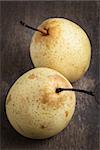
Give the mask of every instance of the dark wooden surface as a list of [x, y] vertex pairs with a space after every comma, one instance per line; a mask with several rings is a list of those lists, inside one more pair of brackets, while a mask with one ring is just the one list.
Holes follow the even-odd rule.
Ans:
[[32, 140], [25, 138], [20, 135], [12, 128], [7, 119], [5, 112], [5, 102], [7, 93], [9, 89], [16, 79], [25, 72], [32, 68], [32, 63], [29, 56], [29, 49], [31, 38], [34, 32], [30, 30], [23, 27], [19, 24], [19, 21], [22, 20], [31, 25], [36, 27], [43, 21], [48, 18], [53, 17], [64, 17], [74, 21], [80, 25], [88, 34], [90, 38], [92, 45], [92, 58], [90, 67], [88, 71], [82, 79], [73, 84], [74, 87], [87, 89], [93, 90], [95, 86], [99, 79], [98, 71], [99, 57], [98, 58], [99, 52], [99, 6], [97, 2], [43, 2], [1, 2], [1, 62], [1, 69], [2, 81], [1, 85], [2, 95], [1, 102], [2, 100], [1, 118], [0, 127], [1, 125], [1, 149], [4, 150], [37, 150], [99, 150], [99, 140], [98, 142], [99, 134], [99, 111], [94, 99], [90, 96], [82, 94], [77, 93], [77, 103], [75, 112], [73, 117], [71, 121], [66, 129], [56, 136], [52, 138], [44, 140]]

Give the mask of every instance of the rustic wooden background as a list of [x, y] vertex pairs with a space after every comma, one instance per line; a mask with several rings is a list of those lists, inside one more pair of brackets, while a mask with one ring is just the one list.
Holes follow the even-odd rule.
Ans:
[[7, 93], [11, 86], [18, 77], [33, 67], [31, 60], [29, 56], [29, 49], [31, 38], [34, 32], [29, 29], [25, 28], [19, 24], [19, 21], [22, 20], [31, 25], [36, 27], [43, 21], [48, 18], [53, 17], [64, 17], [72, 20], [77, 23], [86, 31], [90, 38], [92, 46], [92, 58], [90, 67], [88, 71], [82, 79], [73, 84], [74, 87], [87, 89], [93, 90], [95, 86], [99, 79], [98, 71], [99, 51], [99, 7], [98, 2], [44, 2], [37, 2], [1, 2], [1, 62], [1, 67], [2, 83], [1, 85], [2, 95], [1, 101], [2, 99], [1, 116], [1, 149], [4, 150], [37, 150], [99, 150], [99, 128], [98, 130], [99, 124], [99, 110], [97, 105], [94, 99], [90, 96], [86, 95], [77, 93], [77, 103], [75, 112], [73, 117], [71, 121], [66, 129], [56, 136], [52, 138], [44, 140], [31, 140], [24, 137], [20, 135], [12, 128], [7, 119], [5, 111], [5, 102]]

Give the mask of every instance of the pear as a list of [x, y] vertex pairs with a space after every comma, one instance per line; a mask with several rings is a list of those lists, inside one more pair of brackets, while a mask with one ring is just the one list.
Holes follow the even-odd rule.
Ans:
[[36, 68], [29, 71], [24, 74], [18, 79], [17, 80], [11, 88], [8, 93], [6, 101], [6, 113], [9, 121], [13, 127], [18, 132], [22, 135], [29, 138], [36, 139], [41, 139], [48, 138], [55, 135], [61, 131], [67, 126], [73, 115], [75, 108], [76, 99], [74, 91], [63, 91], [59, 93], [59, 91], [57, 94], [56, 89], [59, 88], [72, 88], [72, 86], [68, 80], [62, 75], [53, 69], [46, 68], [39, 67], [41, 68]]
[[31, 41], [30, 48], [30, 54], [32, 61], [36, 68], [37, 67], [46, 67], [51, 68], [56, 70], [62, 74], [71, 82], [73, 82], [81, 78], [85, 73], [89, 67], [91, 56], [91, 47], [89, 39], [87, 35], [83, 29], [78, 25], [73, 22], [63, 18], [52, 18], [43, 22], [37, 29], [37, 30], [33, 36]]

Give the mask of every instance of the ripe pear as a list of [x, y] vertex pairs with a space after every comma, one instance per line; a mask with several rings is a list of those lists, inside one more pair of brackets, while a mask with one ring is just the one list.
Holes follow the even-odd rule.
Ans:
[[58, 71], [62, 74], [71, 82], [75, 81], [79, 79], [84, 75], [88, 68], [90, 63], [91, 53], [91, 47], [89, 39], [87, 35], [83, 29], [78, 25], [73, 22], [63, 18], [53, 18], [45, 21], [38, 27], [38, 30], [42, 31], [44, 33], [38, 32], [36, 31], [32, 38], [30, 46], [30, 54], [33, 64], [34, 62], [35, 67], [46, 67], [54, 69]]
[[15, 129], [18, 132], [22, 135], [29, 138], [36, 139], [41, 139], [48, 138], [55, 135], [64, 129], [67, 125], [71, 119], [75, 109], [75, 105], [76, 101], [75, 93], [72, 91], [63, 91], [59, 93], [56, 93], [56, 88], [62, 87], [63, 88], [72, 88], [72, 86], [68, 80], [62, 75], [56, 71], [52, 69], [46, 68], [36, 68], [27, 72], [20, 77], [14, 84], [11, 88], [7, 96], [6, 103], [6, 112], [8, 119], [11, 124]]

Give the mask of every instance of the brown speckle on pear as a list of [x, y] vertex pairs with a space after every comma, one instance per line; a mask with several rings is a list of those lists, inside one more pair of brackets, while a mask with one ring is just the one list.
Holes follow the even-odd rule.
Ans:
[[48, 128], [44, 125], [41, 125], [41, 129], [43, 129]]
[[65, 114], [66, 118], [68, 115], [68, 111], [66, 111]]
[[45, 92], [42, 93], [42, 99], [41, 100], [42, 104], [45, 104], [49, 106], [47, 107], [52, 107], [57, 109], [64, 105], [64, 98], [63, 100], [64, 95], [62, 98], [62, 96], [55, 93], [49, 93], [45, 91]]
[[33, 74], [32, 74], [28, 76], [28, 79], [35, 79], [37, 77]]

